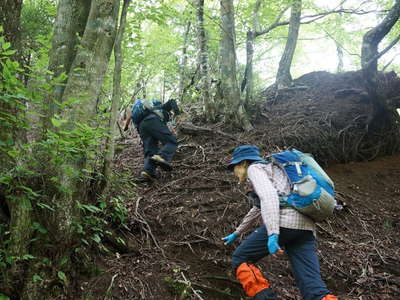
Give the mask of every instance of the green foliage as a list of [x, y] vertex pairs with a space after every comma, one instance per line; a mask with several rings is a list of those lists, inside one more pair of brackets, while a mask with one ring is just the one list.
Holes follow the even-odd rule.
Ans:
[[0, 300], [9, 300], [11, 299], [7, 296], [1, 293], [0, 294]]
[[[81, 241], [85, 247], [92, 247], [97, 248], [108, 253], [108, 249], [103, 245], [103, 238], [112, 234], [109, 230], [112, 224], [118, 224], [121, 226], [126, 227], [125, 222], [127, 218], [127, 210], [124, 204], [124, 200], [119, 197], [112, 198], [108, 201], [101, 200], [97, 202], [97, 205], [89, 205], [80, 203], [76, 203], [81, 212], [82, 217], [81, 221], [74, 223], [74, 228], [80, 237]], [[119, 238], [120, 243], [124, 244], [123, 240]]]
[[[182, 295], [184, 292], [186, 295], [187, 291], [187, 284], [181, 280], [175, 279], [174, 279], [171, 277], [165, 277], [164, 280], [167, 284], [171, 291], [174, 295]], [[187, 295], [180, 299], [185, 299], [189, 296]]]
[[56, 2], [52, 0], [25, 0], [21, 12], [21, 38], [23, 45], [24, 52], [27, 54], [33, 51], [38, 51], [42, 45], [41, 41], [48, 38], [52, 31], [54, 19], [56, 15]]

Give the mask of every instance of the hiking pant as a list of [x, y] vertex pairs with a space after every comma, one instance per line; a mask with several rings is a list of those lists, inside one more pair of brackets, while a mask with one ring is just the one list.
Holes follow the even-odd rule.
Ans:
[[[288, 256], [291, 264], [296, 283], [304, 300], [320, 300], [326, 295], [330, 293], [321, 277], [319, 261], [317, 256], [316, 247], [316, 241], [312, 231], [306, 230], [289, 229], [281, 227], [278, 243]], [[235, 271], [242, 263], [255, 263], [262, 258], [269, 254], [267, 246], [267, 233], [265, 225], [261, 225], [243, 241], [233, 253], [232, 264]]]
[[[167, 162], [171, 162], [177, 148], [177, 141], [176, 136], [173, 135], [167, 126], [156, 114], [151, 114], [144, 118], [140, 123], [138, 129], [140, 137], [143, 143], [144, 159], [144, 170], [150, 174], [154, 176], [156, 175], [156, 166], [152, 160], [150, 160], [150, 157], [157, 154], [164, 158]], [[162, 145], [163, 148], [159, 149], [159, 141]]]

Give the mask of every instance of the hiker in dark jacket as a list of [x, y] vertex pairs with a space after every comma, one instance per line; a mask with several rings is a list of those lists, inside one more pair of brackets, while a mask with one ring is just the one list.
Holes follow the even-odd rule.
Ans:
[[233, 233], [223, 238], [226, 244], [232, 244], [237, 237], [249, 230], [262, 216], [262, 224], [243, 241], [234, 252], [232, 258], [232, 264], [237, 278], [242, 285], [247, 295], [257, 300], [275, 300], [276, 297], [271, 288], [269, 283], [255, 263], [269, 254], [273, 255], [286, 253], [292, 266], [294, 276], [303, 298], [307, 300], [337, 300], [338, 298], [332, 295], [321, 278], [320, 269], [316, 248], [315, 230], [315, 224], [313, 220], [291, 207], [280, 207], [279, 195], [287, 195], [290, 191], [290, 183], [284, 170], [274, 164], [268, 163], [261, 158], [258, 147], [246, 145], [235, 149], [229, 166], [242, 183], [249, 181], [253, 190], [252, 197], [258, 197], [259, 201], [253, 206]]
[[[158, 175], [156, 171], [157, 166], [159, 166], [164, 170], [168, 171], [172, 170], [171, 162], [176, 151], [177, 147], [177, 140], [175, 135], [170, 130], [167, 125], [167, 123], [171, 118], [171, 112], [176, 116], [180, 114], [180, 112], [175, 99], [170, 99], [160, 107], [153, 111], [147, 111], [138, 124], [134, 124], [137, 129], [143, 144], [144, 158], [144, 167], [139, 176], [138, 181], [143, 182], [150, 182], [157, 178]], [[126, 131], [132, 119], [132, 114], [130, 114], [125, 122], [124, 131]], [[159, 148], [159, 143], [161, 143], [163, 147]]]

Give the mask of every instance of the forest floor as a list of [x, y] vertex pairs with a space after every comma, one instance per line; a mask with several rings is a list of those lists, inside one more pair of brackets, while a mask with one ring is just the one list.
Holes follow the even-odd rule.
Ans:
[[[225, 129], [216, 125], [208, 130], [194, 130], [190, 133], [178, 132], [179, 147], [173, 162], [174, 171], [161, 173], [161, 178], [152, 184], [140, 184], [136, 186], [136, 195], [127, 201], [128, 213], [127, 229], [123, 234], [126, 242], [131, 251], [127, 253], [115, 253], [102, 260], [103, 274], [82, 283], [81, 289], [89, 289], [103, 300], [106, 289], [108, 299], [206, 299], [247, 299], [230, 268], [231, 255], [240, 240], [229, 246], [223, 245], [221, 238], [232, 232], [249, 209], [243, 189], [226, 167], [234, 147], [243, 144], [253, 144], [266, 147], [271, 147], [271, 136], [262, 120], [251, 133], [225, 133]], [[326, 170], [335, 183], [338, 200], [344, 203], [344, 208], [328, 220], [318, 224], [318, 252], [320, 259], [322, 276], [331, 290], [342, 299], [355, 300], [400, 299], [400, 153], [392, 156], [379, 157], [371, 161], [329, 165]], [[284, 255], [278, 258], [266, 257], [258, 263], [281, 300], [301, 300], [287, 257]], [[341, 88], [359, 87], [358, 73], [345, 74], [338, 79], [326, 73], [313, 73], [302, 79], [319, 84], [311, 98], [327, 100], [322, 104], [329, 113], [344, 108], [343, 101], [333, 106], [333, 92]], [[131, 136], [122, 141], [120, 152], [116, 155], [115, 170], [117, 174], [127, 174], [132, 182], [143, 166], [142, 144], [134, 131]], [[351, 107], [351, 112], [359, 107], [357, 95]], [[330, 88], [329, 92], [325, 92], [323, 83]], [[309, 100], [304, 92], [301, 99]]]
[[[132, 253], [115, 255], [107, 258], [104, 265], [105, 273], [88, 284], [104, 291], [104, 287], [111, 287], [113, 299], [186, 299], [184, 295], [191, 295], [192, 299], [246, 299], [230, 268], [231, 255], [238, 242], [231, 246], [224, 246], [220, 238], [232, 232], [249, 208], [242, 190], [231, 173], [225, 167], [236, 142], [216, 133], [212, 136], [180, 137], [180, 146], [173, 163], [175, 169], [169, 173], [162, 173], [160, 179], [151, 185], [145, 184], [138, 185], [137, 197], [128, 202], [130, 233], [126, 235], [127, 242], [138, 250]], [[345, 201], [345, 208], [330, 219], [318, 225], [319, 254], [322, 274], [329, 288], [343, 299], [398, 299], [400, 295], [400, 154], [381, 158], [368, 162], [331, 165], [327, 171], [335, 182], [339, 200]], [[287, 258], [283, 256], [279, 258], [266, 257], [259, 263], [280, 299], [300, 299]], [[142, 166], [142, 152], [138, 137], [129, 140], [126, 148], [117, 157], [117, 168], [131, 174], [132, 181]], [[258, 133], [238, 138], [245, 144], [257, 144]]]

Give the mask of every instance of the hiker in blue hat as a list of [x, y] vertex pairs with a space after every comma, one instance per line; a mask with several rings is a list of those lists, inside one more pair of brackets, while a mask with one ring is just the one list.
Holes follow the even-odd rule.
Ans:
[[234, 172], [240, 183], [248, 181], [253, 189], [252, 198], [257, 198], [253, 206], [233, 233], [223, 238], [226, 245], [232, 243], [242, 234], [246, 232], [262, 217], [262, 224], [241, 242], [232, 255], [232, 264], [236, 275], [247, 295], [257, 300], [270, 300], [277, 299], [269, 283], [255, 263], [269, 254], [274, 256], [286, 253], [292, 266], [295, 279], [303, 298], [307, 300], [337, 300], [338, 298], [330, 293], [321, 277], [319, 262], [316, 249], [315, 229], [315, 221], [289, 206], [284, 207], [280, 206], [279, 196], [289, 194], [291, 189], [289, 180], [284, 170], [277, 165], [267, 162], [262, 158], [258, 147], [253, 145], [243, 145], [234, 150], [232, 160], [227, 167]]

